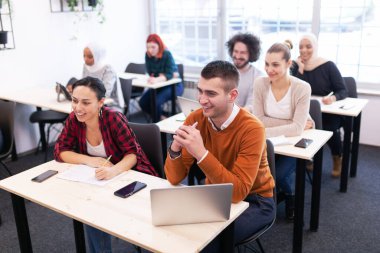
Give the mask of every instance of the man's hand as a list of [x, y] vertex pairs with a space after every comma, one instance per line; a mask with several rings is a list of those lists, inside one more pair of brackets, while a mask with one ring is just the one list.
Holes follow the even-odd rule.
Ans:
[[[198, 129], [196, 129], [197, 122], [191, 126], [187, 126], [183, 125], [178, 129], [175, 131], [176, 135], [173, 136], [174, 140], [172, 146], [172, 150], [175, 151], [174, 149], [178, 147], [178, 145], [185, 148], [193, 157], [199, 161], [207, 151], [204, 146], [203, 141], [203, 140]], [[173, 148], [173, 144], [174, 144], [175, 145]]]

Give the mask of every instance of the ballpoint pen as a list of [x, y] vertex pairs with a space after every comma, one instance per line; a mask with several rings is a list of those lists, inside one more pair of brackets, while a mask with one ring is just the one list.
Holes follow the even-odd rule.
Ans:
[[104, 167], [107, 163], [108, 162], [109, 162], [112, 156], [113, 155], [110, 155], [103, 164], [102, 167]]
[[329, 93], [326, 97], [327, 98], [331, 97], [334, 93], [333, 91]]

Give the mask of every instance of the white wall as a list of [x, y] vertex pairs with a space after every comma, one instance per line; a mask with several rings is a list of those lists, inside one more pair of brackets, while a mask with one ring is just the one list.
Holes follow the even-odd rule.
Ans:
[[359, 98], [364, 98], [369, 100], [368, 104], [364, 109], [362, 113], [361, 124], [360, 143], [375, 146], [380, 146], [380, 136], [379, 132], [380, 120], [379, 114], [380, 102], [380, 95], [375, 96], [371, 95], [359, 95]]
[[[105, 23], [101, 24], [97, 21], [96, 13], [89, 13], [89, 19], [80, 18], [82, 14], [74, 13], [50, 13], [50, 2], [59, 0], [35, 0], [31, 1], [19, 0], [11, 0], [13, 7], [13, 26], [16, 49], [0, 51], [0, 91], [14, 85], [22, 87], [43, 86], [50, 87], [53, 93], [55, 81], [66, 83], [71, 76], [80, 77], [83, 63], [82, 50], [89, 41], [100, 41], [107, 47], [108, 62], [114, 67], [117, 72], [123, 71], [129, 62], [144, 62], [145, 40], [149, 32], [148, 0], [104, 0], [104, 14], [106, 18]], [[39, 138], [36, 124], [30, 124], [29, 119], [30, 112], [35, 111], [34, 107], [18, 104], [16, 108], [15, 132], [17, 149], [18, 153], [34, 149]]]

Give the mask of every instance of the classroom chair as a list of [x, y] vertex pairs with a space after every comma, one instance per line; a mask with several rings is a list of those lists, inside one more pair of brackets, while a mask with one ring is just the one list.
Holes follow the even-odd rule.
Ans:
[[[137, 63], [129, 63], [124, 71], [130, 73], [142, 74], [146, 74], [146, 68], [144, 63], [139, 64]], [[143, 87], [132, 87], [131, 99], [135, 99], [142, 96], [144, 89]]]
[[137, 140], [141, 146], [144, 152], [147, 156], [149, 160], [158, 173], [160, 177], [165, 179], [164, 166], [161, 139], [161, 135], [159, 127], [153, 123], [146, 124], [136, 123], [129, 122], [128, 124], [136, 135]]
[[[39, 125], [40, 139], [37, 149], [38, 152], [39, 146], [40, 142], [41, 143], [42, 149], [45, 153], [45, 156], [44, 161], [47, 162], [47, 154], [48, 150], [49, 140], [50, 131], [53, 126], [54, 125], [59, 123], [64, 124], [65, 121], [68, 115], [68, 114], [51, 110], [41, 110], [41, 108], [37, 108], [37, 111], [36, 111], [31, 114], [29, 119], [31, 123], [38, 123]], [[45, 125], [48, 125], [46, 136], [45, 133]]]
[[[323, 130], [321, 106], [319, 101], [311, 98], [310, 103], [309, 113], [315, 124], [315, 129]], [[313, 169], [313, 165], [312, 161], [309, 165], [308, 163], [309, 168], [306, 170], [306, 174], [309, 182], [312, 184], [312, 179], [310, 173]]]
[[355, 79], [352, 77], [343, 77], [343, 79], [345, 83], [346, 87], [348, 91], [348, 97], [354, 98], [358, 98], [357, 92], [357, 88]]
[[124, 103], [123, 114], [128, 118], [129, 107], [129, 103], [131, 98], [132, 88], [132, 79], [127, 79], [119, 78], [122, 92], [123, 100], [124, 98]]
[[[261, 235], [262, 235], [272, 227], [275, 222], [276, 218], [276, 216], [275, 216], [270, 224], [269, 224], [257, 232], [252, 235], [248, 238], [242, 241], [235, 244], [235, 249], [236, 247], [239, 253], [241, 253], [240, 249], [243, 247], [251, 250], [256, 253], [255, 249], [250, 247], [252, 242], [256, 241], [258, 245], [261, 252], [263, 253], [265, 252], [263, 247], [259, 239]], [[275, 171], [275, 158], [274, 147], [270, 140], [266, 140], [267, 150], [267, 157], [271, 173], [275, 181], [276, 178]], [[276, 188], [273, 189], [273, 195], [274, 201], [276, 204]]]
[[12, 154], [12, 151], [14, 147], [14, 116], [15, 102], [0, 100], [0, 127], [3, 134], [4, 140], [4, 144], [2, 150], [0, 150], [0, 162], [2, 166], [5, 170], [7, 175], [10, 176], [13, 175], [7, 166], [3, 161], [4, 160]]

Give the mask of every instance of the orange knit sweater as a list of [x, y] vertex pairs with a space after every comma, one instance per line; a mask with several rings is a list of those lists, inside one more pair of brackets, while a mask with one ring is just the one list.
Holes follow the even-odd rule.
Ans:
[[[196, 128], [200, 131], [205, 147], [209, 152], [207, 156], [198, 165], [206, 176], [206, 184], [233, 183], [233, 193], [232, 202], [235, 203], [245, 199], [250, 193], [256, 193], [264, 197], [273, 197], [274, 180], [270, 172], [267, 160], [266, 146], [265, 129], [261, 122], [255, 117], [246, 111], [241, 109], [236, 117], [233, 121], [226, 129], [219, 131], [214, 130], [207, 118], [203, 116], [202, 108], [188, 115], [184, 125], [192, 125], [197, 120], [198, 124]], [[179, 184], [187, 175], [190, 167], [196, 159], [188, 153], [186, 149], [182, 149], [182, 156], [173, 161], [168, 154], [165, 164], [165, 172], [168, 180], [173, 184]]]

